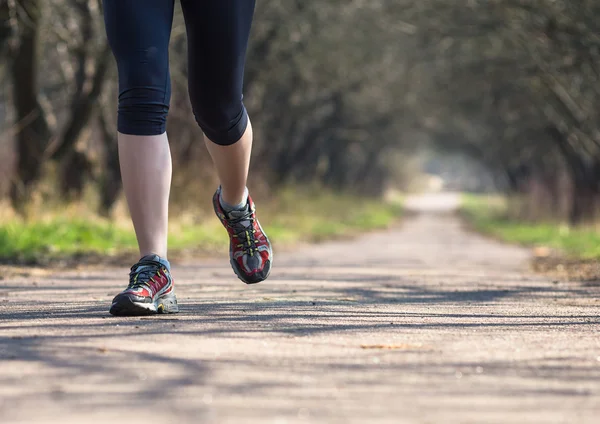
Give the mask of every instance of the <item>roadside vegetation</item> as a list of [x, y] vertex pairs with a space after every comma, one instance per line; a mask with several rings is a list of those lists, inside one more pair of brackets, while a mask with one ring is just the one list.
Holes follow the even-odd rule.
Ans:
[[512, 219], [508, 211], [510, 202], [504, 197], [464, 195], [462, 209], [463, 214], [477, 231], [490, 235], [510, 243], [515, 243], [536, 248], [538, 252], [543, 253], [545, 249], [551, 249], [561, 253], [571, 258], [588, 259], [600, 259], [600, 233], [596, 227], [591, 225], [572, 227], [564, 223], [550, 222], [525, 222]]
[[[39, 213], [27, 218], [5, 212], [0, 221], [0, 261], [6, 263], [44, 263], [54, 260], [83, 259], [101, 256], [115, 257], [136, 254], [136, 240], [132, 225], [125, 210], [115, 218], [103, 218], [92, 213], [86, 204], [72, 204], [63, 208]], [[384, 228], [390, 225], [401, 213], [400, 200], [389, 201], [359, 198], [351, 195], [336, 194], [330, 191], [284, 189], [270, 200], [264, 199], [257, 205], [260, 218], [265, 230], [274, 244], [284, 248], [295, 243], [321, 241], [336, 237], [351, 236], [363, 231]], [[181, 253], [208, 254], [225, 251], [228, 246], [223, 227], [207, 208], [175, 214], [170, 225], [170, 253]]]
[[518, 244], [532, 248], [532, 268], [536, 271], [570, 279], [591, 280], [597, 281], [600, 276], [600, 229], [595, 225], [589, 225], [570, 226], [564, 223], [549, 221], [534, 222], [516, 219], [512, 211], [516, 206], [504, 196], [496, 196], [464, 195], [460, 212], [468, 225], [476, 231], [508, 243]]

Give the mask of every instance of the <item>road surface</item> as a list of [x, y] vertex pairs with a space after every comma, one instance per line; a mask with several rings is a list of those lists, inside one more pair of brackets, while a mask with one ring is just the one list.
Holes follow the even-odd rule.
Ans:
[[321, 423], [600, 423], [600, 285], [554, 282], [527, 272], [528, 252], [471, 234], [450, 213], [457, 204], [456, 195], [427, 195], [410, 199], [406, 206], [420, 213], [408, 215], [397, 228], [343, 241], [326, 243], [277, 256], [271, 280], [254, 286], [245, 286], [234, 277], [225, 257], [178, 265], [174, 270], [182, 312], [176, 316], [137, 318], [113, 318], [106, 313], [112, 296], [126, 285], [128, 268], [75, 271], [31, 271], [30, 275], [6, 274], [0, 282], [0, 423], [12, 423]]

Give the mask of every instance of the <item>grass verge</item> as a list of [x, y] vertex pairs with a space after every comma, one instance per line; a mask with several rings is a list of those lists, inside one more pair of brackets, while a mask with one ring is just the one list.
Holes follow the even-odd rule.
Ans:
[[[13, 216], [0, 222], [0, 261], [6, 263], [44, 263], [58, 259], [64, 260], [73, 259], [83, 260], [87, 257], [100, 257], [135, 256], [137, 245], [132, 225], [126, 216], [113, 220], [103, 219], [79, 209], [74, 210], [60, 211], [26, 221]], [[314, 242], [341, 236], [347, 236], [363, 231], [388, 227], [401, 214], [400, 201], [390, 202], [369, 200], [323, 191], [301, 191], [289, 189], [282, 191], [270, 200], [258, 202], [258, 213], [265, 230], [275, 245], [283, 246], [301, 242]], [[223, 229], [216, 218], [205, 210], [192, 215], [179, 216], [170, 223], [169, 244], [171, 253], [195, 254], [227, 250], [228, 242]]]
[[539, 252], [543, 252], [547, 249], [553, 250], [569, 259], [600, 259], [600, 233], [594, 228], [579, 227], [573, 228], [563, 224], [550, 222], [542, 223], [517, 222], [508, 218], [506, 201], [500, 197], [465, 195], [462, 202], [461, 213], [475, 230], [507, 242], [537, 248]]

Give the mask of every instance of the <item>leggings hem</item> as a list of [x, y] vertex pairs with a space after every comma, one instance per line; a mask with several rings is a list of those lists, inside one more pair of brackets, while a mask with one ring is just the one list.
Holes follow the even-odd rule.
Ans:
[[249, 118], [246, 108], [242, 105], [242, 111], [233, 126], [226, 131], [212, 130], [199, 123], [199, 125], [207, 138], [212, 142], [218, 145], [224, 146], [233, 145], [239, 141], [245, 133], [248, 126]]

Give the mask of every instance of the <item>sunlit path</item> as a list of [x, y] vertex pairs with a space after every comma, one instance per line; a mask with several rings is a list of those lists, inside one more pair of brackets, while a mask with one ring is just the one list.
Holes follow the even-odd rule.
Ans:
[[[600, 307], [598, 287], [564, 283], [558, 284], [526, 273], [528, 252], [467, 233], [452, 214], [410, 214], [398, 228], [352, 240], [321, 244], [294, 254], [279, 254], [271, 280], [250, 288], [235, 280], [225, 258], [178, 266], [175, 270], [182, 312], [178, 316], [116, 319], [107, 314], [108, 302], [124, 283], [110, 278], [115, 275], [127, 276], [127, 269], [52, 274], [47, 277], [23, 277], [0, 280], [0, 415], [2, 423], [176, 422], [181, 423], [247, 423], [337, 422], [436, 423], [494, 422], [595, 423], [600, 413]], [[456, 205], [457, 195], [432, 195], [409, 199], [408, 208], [424, 211], [452, 210]]]

